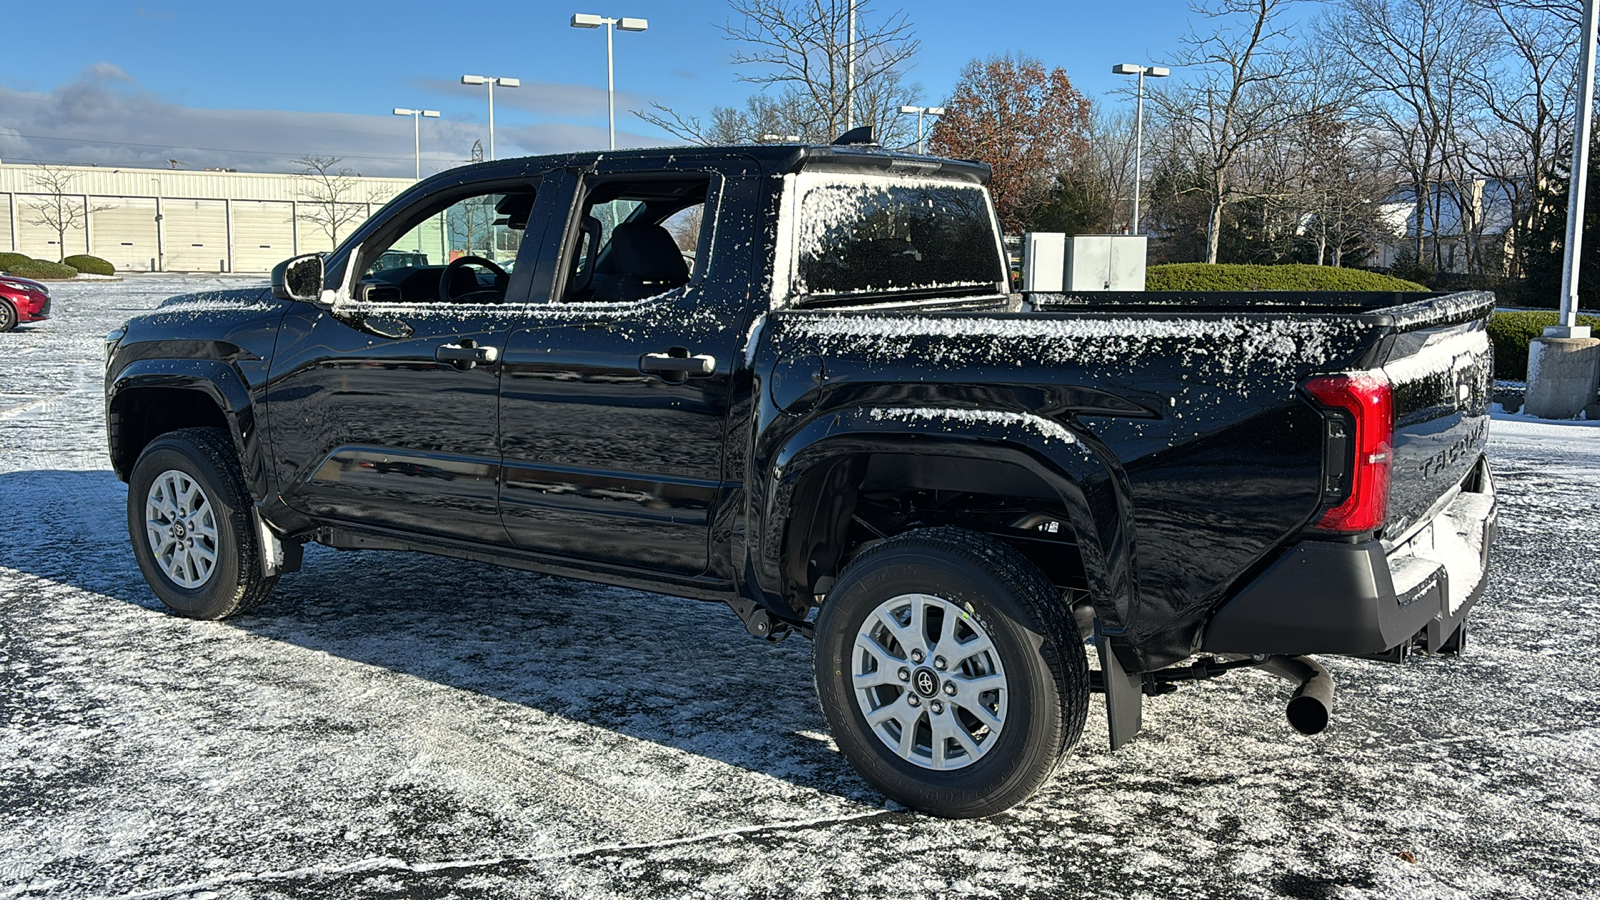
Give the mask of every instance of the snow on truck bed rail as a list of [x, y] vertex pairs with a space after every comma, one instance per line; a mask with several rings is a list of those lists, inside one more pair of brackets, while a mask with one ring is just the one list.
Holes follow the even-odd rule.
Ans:
[[1486, 331], [1474, 330], [1431, 340], [1415, 352], [1383, 367], [1385, 373], [1393, 383], [1421, 381], [1433, 376], [1463, 368], [1487, 365], [1490, 342]]
[[953, 315], [940, 317], [873, 314], [828, 314], [791, 317], [788, 327], [798, 335], [818, 341], [823, 352], [861, 352], [876, 360], [899, 359], [912, 355], [937, 363], [1015, 364], [1108, 361], [1132, 365], [1151, 354], [1181, 350], [1185, 362], [1232, 374], [1263, 365], [1275, 367], [1318, 366], [1330, 363], [1349, 351], [1351, 342], [1368, 332], [1370, 326], [1336, 319], [1246, 318], [1241, 317], [1166, 319], [1076, 317], [1060, 318], [1021, 314], [1010, 317]]

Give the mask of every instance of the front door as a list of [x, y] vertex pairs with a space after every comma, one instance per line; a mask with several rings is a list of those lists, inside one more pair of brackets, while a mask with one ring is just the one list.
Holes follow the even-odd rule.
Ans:
[[[500, 360], [512, 322], [507, 306], [526, 299], [544, 221], [536, 211], [537, 178], [466, 190], [397, 210], [393, 227], [376, 231], [353, 262], [357, 273], [332, 310], [306, 304], [291, 312], [282, 325], [267, 397], [279, 490], [289, 506], [320, 518], [483, 543], [509, 543], [498, 512]], [[530, 218], [537, 227], [525, 242]]]
[[534, 291], [549, 304], [532, 308], [509, 336], [504, 362], [500, 415], [504, 461], [500, 502], [506, 527], [516, 545], [548, 556], [691, 576], [707, 570], [710, 517], [722, 489], [731, 374], [744, 329], [745, 266], [736, 264], [733, 249], [711, 251], [724, 181], [703, 171], [619, 172], [602, 170], [573, 181], [562, 207], [568, 214], [560, 251]]

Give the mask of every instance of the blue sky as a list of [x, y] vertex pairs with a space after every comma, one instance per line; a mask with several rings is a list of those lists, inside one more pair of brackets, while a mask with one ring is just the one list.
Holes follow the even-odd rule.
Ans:
[[[605, 33], [568, 27], [571, 12], [648, 18], [648, 32], [616, 34], [619, 145], [656, 145], [675, 141], [627, 112], [656, 102], [699, 116], [715, 105], [739, 105], [755, 86], [739, 82], [718, 26], [731, 16], [726, 0], [571, 0], [567, 2], [276, 2], [266, 14], [258, 4], [154, 1], [143, 3], [25, 3], [7, 9], [8, 34], [52, 37], [0, 56], [0, 160], [157, 165], [171, 156], [192, 167], [229, 166], [255, 171], [287, 171], [290, 158], [306, 153], [341, 156], [365, 174], [410, 175], [412, 121], [391, 115], [394, 106], [439, 109], [444, 117], [422, 122], [423, 174], [456, 165], [476, 138], [486, 138], [486, 91], [458, 84], [461, 73], [522, 78], [524, 88], [496, 90], [496, 143], [499, 156], [605, 146]], [[1125, 102], [1105, 94], [1126, 82], [1108, 71], [1117, 62], [1161, 62], [1189, 28], [1190, 12], [1182, 0], [1142, 0], [1138, 3], [1014, 0], [997, 8], [969, 1], [911, 2], [875, 0], [876, 14], [904, 8], [922, 45], [912, 75], [928, 104], [942, 102], [969, 58], [1019, 51], [1065, 69], [1076, 85], [1096, 102]]]

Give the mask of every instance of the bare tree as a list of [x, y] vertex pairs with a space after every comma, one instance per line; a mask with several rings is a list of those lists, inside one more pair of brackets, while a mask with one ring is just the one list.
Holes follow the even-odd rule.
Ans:
[[299, 218], [313, 223], [323, 230], [334, 244], [338, 244], [340, 231], [346, 226], [364, 220], [368, 212], [368, 207], [375, 197], [358, 198], [358, 174], [346, 167], [335, 168], [343, 158], [308, 154], [291, 161], [302, 168], [299, 178]]
[[[1491, 41], [1496, 50], [1492, 63], [1470, 74], [1469, 88], [1477, 98], [1479, 114], [1469, 126], [1468, 165], [1503, 195], [1511, 208], [1507, 238], [1514, 247], [1522, 244], [1533, 224], [1540, 181], [1552, 171], [1556, 160], [1570, 151], [1569, 126], [1576, 85], [1577, 33], [1570, 25], [1577, 3], [1535, 3], [1528, 0], [1473, 0], [1481, 5], [1496, 33]], [[1516, 276], [1519, 254], [1511, 253], [1506, 261]]]
[[[814, 141], [829, 141], [842, 132], [847, 121], [872, 126], [880, 144], [904, 146], [911, 128], [897, 113], [898, 105], [917, 100], [921, 88], [906, 81], [907, 70], [920, 45], [903, 10], [878, 18], [870, 0], [856, 0], [856, 29], [853, 55], [849, 38], [849, 0], [729, 0], [735, 17], [722, 27], [725, 37], [739, 45], [732, 56], [739, 80], [760, 86], [745, 108], [715, 107], [707, 122], [654, 103], [655, 111], [637, 113], [642, 119], [686, 140], [701, 144], [747, 142], [768, 133]], [[854, 58], [854, 91], [847, 91], [847, 69]]]
[[1343, 51], [1364, 90], [1363, 112], [1385, 132], [1394, 161], [1406, 177], [1414, 210], [1414, 250], [1418, 259], [1431, 259], [1435, 266], [1442, 266], [1441, 243], [1446, 203], [1454, 206], [1462, 232], [1470, 231], [1476, 214], [1461, 154], [1461, 133], [1470, 116], [1469, 74], [1483, 65], [1488, 51], [1488, 28], [1478, 7], [1460, 0], [1348, 0], [1322, 24], [1323, 36]]
[[1066, 171], [1086, 149], [1091, 107], [1060, 68], [1047, 70], [1040, 61], [1026, 56], [1004, 56], [969, 61], [945, 106], [946, 114], [937, 121], [928, 144], [934, 153], [981, 160], [991, 165], [990, 187], [1001, 223], [1008, 230], [1016, 231], [1052, 184], [1054, 175]]
[[1188, 70], [1181, 84], [1154, 92], [1152, 98], [1172, 135], [1198, 160], [1210, 208], [1204, 261], [1216, 263], [1225, 207], [1239, 196], [1235, 169], [1252, 146], [1288, 129], [1299, 107], [1288, 99], [1295, 70], [1287, 51], [1293, 36], [1280, 20], [1284, 11], [1296, 0], [1211, 0], [1191, 6], [1193, 12], [1211, 23], [1205, 33], [1191, 31], [1174, 63]]
[[1346, 250], [1368, 244], [1380, 227], [1379, 204], [1395, 186], [1391, 173], [1379, 163], [1380, 156], [1369, 135], [1358, 130], [1351, 122], [1328, 114], [1317, 114], [1303, 118], [1289, 147], [1303, 165], [1298, 175], [1298, 230], [1314, 248], [1316, 265], [1341, 266]]
[[1105, 106], [1096, 108], [1089, 124], [1086, 152], [1082, 161], [1111, 195], [1112, 209], [1111, 217], [1112, 227], [1119, 227], [1117, 223], [1125, 223], [1130, 230], [1136, 230], [1136, 223], [1131, 222], [1134, 173], [1137, 158], [1134, 114], [1130, 111], [1108, 112]]
[[93, 205], [86, 195], [74, 194], [69, 189], [78, 175], [64, 167], [40, 164], [31, 178], [33, 184], [41, 188], [44, 195], [42, 199], [26, 201], [32, 213], [27, 220], [30, 224], [49, 228], [57, 234], [58, 262], [67, 257], [65, 239], [68, 232], [86, 228], [90, 214], [111, 209], [111, 205]]

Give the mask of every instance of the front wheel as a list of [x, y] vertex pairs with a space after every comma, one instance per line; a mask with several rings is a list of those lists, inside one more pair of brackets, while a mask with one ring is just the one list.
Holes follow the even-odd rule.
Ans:
[[228, 433], [216, 428], [190, 428], [161, 435], [144, 448], [130, 474], [127, 508], [129, 533], [139, 567], [157, 597], [174, 612], [194, 618], [219, 619], [247, 610], [266, 596], [276, 584], [276, 576], [264, 576], [258, 535], [253, 530], [249, 502]]
[[1043, 574], [1021, 554], [995, 539], [958, 528], [912, 531], [878, 544], [852, 562], [826, 599], [817, 622], [814, 671], [823, 712], [844, 755], [870, 784], [906, 806], [943, 817], [975, 817], [996, 814], [1028, 798], [1050, 778], [1064, 753], [1079, 740], [1086, 718], [1089, 688], [1088, 665], [1068, 608]]
[[8, 332], [14, 329], [18, 323], [19, 319], [18, 314], [16, 310], [9, 301], [0, 298], [0, 333]]

